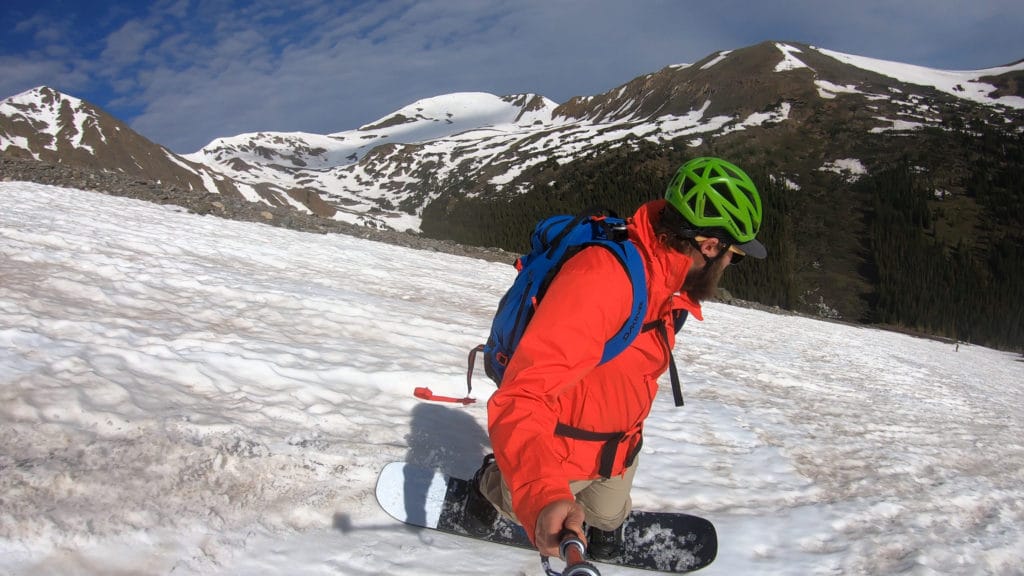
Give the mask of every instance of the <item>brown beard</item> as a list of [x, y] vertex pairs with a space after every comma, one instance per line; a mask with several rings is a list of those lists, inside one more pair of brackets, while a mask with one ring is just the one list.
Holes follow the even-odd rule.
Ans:
[[[716, 296], [719, 283], [726, 267], [723, 258], [716, 258], [705, 263], [699, 270], [693, 270], [688, 273], [680, 290], [688, 294], [690, 298], [697, 302], [701, 302]], [[687, 254], [690, 258], [704, 260], [703, 254], [687, 239], [680, 236], [673, 231], [663, 217], [666, 209], [663, 209], [657, 221], [653, 223], [654, 230], [665, 247]]]
[[[717, 258], [707, 262], [703, 268], [692, 270], [688, 273], [680, 291], [687, 293], [694, 301], [701, 302], [716, 296], [718, 285], [724, 272], [726, 265], [723, 258]], [[699, 252], [691, 256], [695, 258], [704, 258]]]
[[[716, 296], [719, 283], [726, 267], [723, 257], [705, 261], [705, 265], [698, 269], [691, 270], [686, 276], [680, 291], [688, 294], [690, 298], [697, 302], [701, 302]], [[667, 248], [681, 252], [698, 261], [704, 260], [703, 254], [687, 240], [674, 235], [664, 233], [659, 235], [659, 239]]]

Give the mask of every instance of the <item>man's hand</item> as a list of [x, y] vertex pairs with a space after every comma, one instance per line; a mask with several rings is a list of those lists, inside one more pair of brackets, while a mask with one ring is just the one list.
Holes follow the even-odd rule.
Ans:
[[559, 557], [560, 536], [564, 530], [569, 530], [575, 533], [586, 543], [583, 526], [585, 515], [583, 508], [574, 500], [559, 500], [549, 504], [542, 509], [538, 517], [535, 530], [535, 542], [541, 555], [553, 557]]

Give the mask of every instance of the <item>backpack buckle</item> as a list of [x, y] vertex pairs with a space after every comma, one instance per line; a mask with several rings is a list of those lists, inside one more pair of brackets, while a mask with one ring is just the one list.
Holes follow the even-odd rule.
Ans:
[[622, 224], [608, 225], [608, 235], [611, 240], [618, 242], [622, 242], [628, 239], [628, 229], [626, 223], [620, 223]]

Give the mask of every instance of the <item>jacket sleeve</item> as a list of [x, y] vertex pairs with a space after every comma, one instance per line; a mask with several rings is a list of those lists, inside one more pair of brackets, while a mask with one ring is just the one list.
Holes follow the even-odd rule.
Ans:
[[511, 492], [513, 509], [532, 542], [538, 513], [545, 505], [560, 499], [573, 499], [569, 483], [561, 465], [567, 454], [561, 453], [554, 432], [560, 414], [560, 395], [579, 383], [580, 379], [598, 365], [606, 342], [628, 318], [632, 301], [631, 283], [624, 268], [610, 251], [600, 247], [589, 247], [570, 259], [556, 276], [540, 303], [511, 360], [500, 388], [492, 395], [488, 405], [489, 433], [499, 468]]

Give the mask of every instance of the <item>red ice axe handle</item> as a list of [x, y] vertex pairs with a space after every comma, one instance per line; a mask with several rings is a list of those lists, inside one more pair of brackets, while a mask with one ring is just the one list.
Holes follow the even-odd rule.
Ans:
[[477, 400], [468, 397], [462, 398], [457, 398], [453, 397], [436, 395], [427, 387], [418, 387], [414, 389], [414, 396], [424, 400], [454, 403], [460, 403], [466, 405], [473, 403]]

